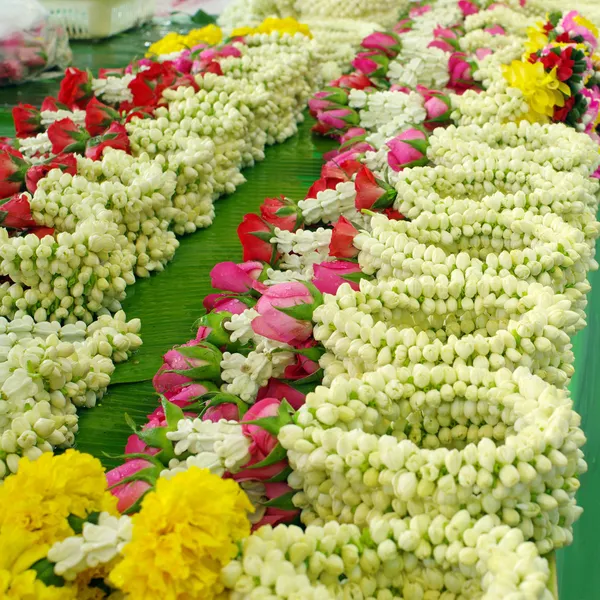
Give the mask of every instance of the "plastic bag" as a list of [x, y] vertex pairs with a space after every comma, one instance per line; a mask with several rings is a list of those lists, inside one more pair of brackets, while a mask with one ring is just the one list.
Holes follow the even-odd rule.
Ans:
[[70, 64], [72, 57], [67, 33], [62, 26], [49, 22], [49, 14], [37, 0], [0, 0], [0, 85], [19, 83], [39, 76], [44, 71], [57, 66], [61, 71]]

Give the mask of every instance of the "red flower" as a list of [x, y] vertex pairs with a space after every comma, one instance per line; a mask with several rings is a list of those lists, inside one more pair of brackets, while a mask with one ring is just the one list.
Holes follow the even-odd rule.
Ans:
[[56, 112], [59, 110], [69, 110], [68, 106], [58, 101], [54, 97], [48, 96], [43, 101], [41, 107], [41, 111], [47, 111]]
[[395, 194], [393, 188], [386, 189], [382, 184], [384, 182], [378, 182], [372, 172], [365, 165], [356, 173], [355, 184], [356, 197], [355, 200], [355, 205], [358, 210], [376, 208], [382, 208], [391, 204], [395, 198]]
[[65, 152], [70, 153], [77, 152], [83, 154], [85, 149], [85, 145], [90, 136], [85, 129], [77, 125], [70, 118], [66, 118], [54, 122], [50, 126], [47, 132], [49, 139], [52, 144], [52, 153], [59, 154]]
[[118, 76], [122, 76], [124, 73], [125, 69], [123, 68], [100, 68], [98, 72], [98, 77], [101, 78], [106, 78], [106, 77], [111, 75]]
[[87, 130], [91, 136], [98, 136], [105, 132], [108, 127], [115, 121], [119, 120], [119, 113], [114, 109], [101, 102], [94, 97], [89, 102], [86, 107], [85, 125]]
[[42, 226], [38, 226], [34, 227], [28, 229], [28, 233], [35, 234], [40, 240], [47, 236], [54, 236], [55, 232], [54, 228]]
[[318, 192], [323, 191], [327, 189], [335, 189], [338, 184], [346, 180], [335, 177], [322, 177], [315, 181], [310, 188], [306, 194], [305, 198], [316, 198]]
[[406, 218], [403, 214], [393, 208], [390, 207], [383, 210], [382, 212], [388, 219], [393, 220], [405, 220]]
[[179, 87], [193, 87], [196, 92], [200, 89], [196, 81], [194, 76], [188, 73], [184, 74], [178, 76], [175, 80], [169, 87], [172, 89], [176, 89]]
[[143, 107], [135, 108], [128, 112], [125, 118], [125, 123], [129, 123], [134, 117], [145, 118], [152, 118], [154, 115], [154, 107], [150, 106]]
[[342, 181], [346, 181], [350, 180], [352, 176], [359, 171], [362, 165], [357, 159], [361, 153], [356, 147], [340, 154], [323, 165], [321, 172], [321, 178], [328, 178], [337, 179]]
[[64, 172], [74, 175], [77, 173], [77, 160], [73, 154], [61, 154], [50, 159], [42, 164], [30, 167], [26, 175], [25, 179], [27, 190], [32, 194], [36, 191], [38, 181], [49, 173], [52, 169], [59, 168]]
[[0, 211], [2, 226], [11, 228], [24, 229], [31, 227], [36, 227], [38, 224], [33, 220], [29, 200], [25, 194], [20, 194], [14, 196], [9, 200], [0, 206]]
[[125, 126], [117, 122], [113, 122], [111, 126], [107, 129], [105, 133], [99, 136], [92, 138], [87, 142], [87, 146], [85, 152], [85, 156], [94, 160], [100, 160], [103, 154], [104, 149], [108, 147], [122, 150], [129, 153], [130, 149], [130, 143]]
[[223, 73], [219, 62], [213, 60], [208, 63], [203, 67], [201, 72], [203, 73], [207, 73], [207, 72], [219, 75], [223, 75]]
[[237, 233], [243, 248], [243, 261], [258, 260], [270, 263], [273, 257], [273, 247], [269, 241], [271, 235], [271, 228], [264, 222], [262, 218], [255, 214], [249, 213], [244, 216], [242, 221], [237, 229]]
[[334, 87], [339, 87], [347, 89], [355, 89], [362, 90], [370, 87], [374, 87], [374, 85], [368, 77], [362, 73], [358, 72], [355, 72], [347, 75], [343, 75], [338, 79], [330, 83], [329, 86]]
[[358, 255], [359, 250], [353, 246], [354, 237], [358, 234], [358, 230], [351, 224], [349, 220], [342, 216], [340, 216], [333, 229], [329, 249], [330, 256], [334, 256], [340, 258], [352, 258]]
[[169, 62], [162, 63], [152, 63], [146, 70], [138, 72], [135, 78], [130, 82], [128, 86], [132, 93], [133, 97], [133, 101], [128, 103], [122, 103], [128, 108], [147, 106], [151, 106], [156, 107], [162, 100], [162, 95], [163, 91], [172, 85], [179, 75]]
[[556, 105], [554, 113], [553, 120], [559, 122], [564, 122], [572, 108], [575, 103], [575, 96], [570, 96], [565, 102], [564, 107], [560, 108]]
[[26, 138], [34, 135], [44, 130], [41, 124], [41, 115], [39, 110], [35, 107], [33, 105], [20, 103], [12, 109], [12, 114], [16, 132], [16, 136], [19, 138]]
[[566, 47], [560, 55], [552, 51], [540, 58], [541, 61], [546, 71], [551, 71], [554, 67], [556, 70], [557, 78], [561, 81], [567, 81], [573, 74], [573, 69], [575, 62], [571, 57], [572, 51], [572, 47]]
[[[266, 198], [260, 208], [260, 213], [263, 220], [270, 224], [283, 230], [293, 231], [297, 228], [298, 222], [298, 214], [296, 208], [290, 203], [286, 201], [284, 196], [281, 196], [281, 199], [273, 198]], [[277, 213], [280, 211], [286, 213], [282, 215]]]
[[28, 165], [22, 154], [16, 149], [6, 147], [0, 151], [0, 198], [6, 198], [15, 194], [21, 191]]
[[70, 67], [66, 69], [64, 78], [61, 82], [58, 96], [58, 100], [71, 108], [84, 108], [92, 96], [91, 81], [88, 73], [80, 70], [74, 67]]

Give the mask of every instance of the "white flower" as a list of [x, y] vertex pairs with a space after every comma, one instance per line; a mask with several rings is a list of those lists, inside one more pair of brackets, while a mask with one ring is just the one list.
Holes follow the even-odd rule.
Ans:
[[131, 518], [126, 515], [116, 517], [104, 512], [99, 514], [97, 524], [89, 522], [84, 523], [81, 535], [69, 537], [54, 544], [48, 552], [48, 559], [55, 564], [54, 572], [69, 581], [74, 580], [78, 573], [101, 564], [106, 564], [116, 557], [125, 545], [131, 540], [132, 530]]

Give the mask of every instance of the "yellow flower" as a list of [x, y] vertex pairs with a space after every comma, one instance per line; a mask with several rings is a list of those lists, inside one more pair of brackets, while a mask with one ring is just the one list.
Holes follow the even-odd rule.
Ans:
[[189, 32], [187, 36], [188, 47], [192, 47], [200, 43], [205, 43], [211, 45], [218, 45], [223, 39], [222, 31], [218, 26], [211, 24], [200, 29], [195, 29]]
[[31, 461], [25, 458], [21, 460], [17, 474], [9, 476], [0, 488], [0, 529], [8, 525], [13, 525], [34, 534], [38, 544], [50, 544], [74, 534], [66, 519], [72, 514], [84, 519], [91, 512], [107, 511], [116, 514], [116, 499], [106, 489], [106, 481], [103, 467], [97, 458], [73, 450], [69, 450], [62, 455], [44, 454], [37, 460]]
[[231, 32], [230, 37], [241, 37], [253, 34], [257, 32], [258, 31], [254, 28], [250, 27], [240, 27], [236, 28]]
[[219, 44], [222, 40], [222, 30], [217, 26], [212, 24], [200, 29], [193, 29], [187, 35], [183, 35], [171, 32], [166, 35], [161, 39], [151, 45], [148, 50], [146, 56], [157, 56], [169, 54], [191, 48], [201, 43], [212, 45]]
[[544, 29], [545, 22], [539, 22], [527, 29], [528, 38], [524, 45], [525, 51], [523, 58], [527, 58], [530, 54], [535, 53], [539, 50], [543, 49], [549, 42], [549, 40]]
[[553, 116], [555, 106], [562, 107], [565, 102], [565, 98], [570, 96], [570, 88], [564, 83], [559, 81], [556, 75], [556, 68], [547, 74], [542, 63], [530, 63], [526, 61], [514, 61], [509, 65], [502, 66], [503, 74], [510, 86], [521, 90], [531, 110], [534, 114], [529, 116], [535, 121], [546, 122]]
[[35, 563], [46, 556], [49, 546], [38, 544], [35, 534], [23, 530], [10, 524], [0, 529], [0, 598], [8, 600], [76, 600], [76, 591], [69, 586], [59, 587], [47, 586], [41, 581], [37, 579], [37, 573], [30, 567]]
[[572, 19], [576, 24], [585, 27], [595, 38], [599, 38], [598, 37], [599, 32], [597, 27], [590, 20], [579, 14]]
[[308, 25], [300, 23], [292, 17], [282, 18], [270, 18], [265, 19], [255, 30], [258, 33], [270, 33], [276, 31], [292, 35], [299, 33], [312, 38], [312, 35], [309, 29]]
[[131, 542], [124, 547], [122, 561], [111, 571], [110, 582], [131, 598], [159, 598], [163, 600], [186, 600], [194, 598], [213, 600], [224, 590], [220, 580], [220, 571], [237, 553], [236, 542], [249, 535], [250, 527], [246, 514], [253, 509], [246, 495], [234, 480], [224, 480], [204, 469], [192, 468], [169, 479], [159, 479], [155, 490], [144, 498], [140, 512], [133, 517], [133, 533]]

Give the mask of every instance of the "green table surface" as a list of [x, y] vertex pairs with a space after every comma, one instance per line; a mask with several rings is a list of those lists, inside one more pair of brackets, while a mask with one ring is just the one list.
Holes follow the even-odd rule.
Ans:
[[[127, 412], [139, 424], [157, 405], [149, 379], [161, 363], [161, 355], [172, 346], [189, 340], [204, 295], [211, 292], [208, 273], [215, 263], [224, 260], [241, 260], [241, 251], [234, 231], [244, 213], [255, 211], [265, 197], [283, 194], [296, 198], [303, 197], [310, 184], [319, 174], [321, 153], [331, 147], [327, 141], [312, 138], [309, 123], [300, 126], [299, 135], [280, 146], [267, 149], [266, 160], [245, 173], [248, 181], [232, 195], [218, 201], [214, 226], [182, 239], [174, 260], [163, 273], [138, 282], [129, 288], [124, 308], [129, 318], [141, 317], [144, 345], [131, 361], [118, 367], [107, 395], [98, 407], [80, 413], [80, 429], [76, 442], [78, 448], [95, 454], [109, 467], [120, 462], [114, 456], [121, 453], [129, 432], [122, 417]], [[597, 397], [600, 390], [600, 274], [595, 272], [588, 275], [593, 288], [588, 299], [588, 326], [574, 338], [576, 369], [570, 389], [588, 439], [585, 449], [589, 470], [582, 478], [577, 501], [586, 511], [574, 527], [574, 545], [557, 553], [560, 600], [600, 600], [600, 473], [598, 461], [600, 448], [600, 403]], [[74, 65], [79, 68], [122, 67], [134, 58], [144, 54], [146, 46], [169, 30], [169, 24], [163, 23], [95, 42], [73, 42]], [[56, 95], [59, 79], [34, 82], [0, 89], [0, 137], [14, 134], [10, 109], [19, 102], [39, 105], [46, 95]]]

